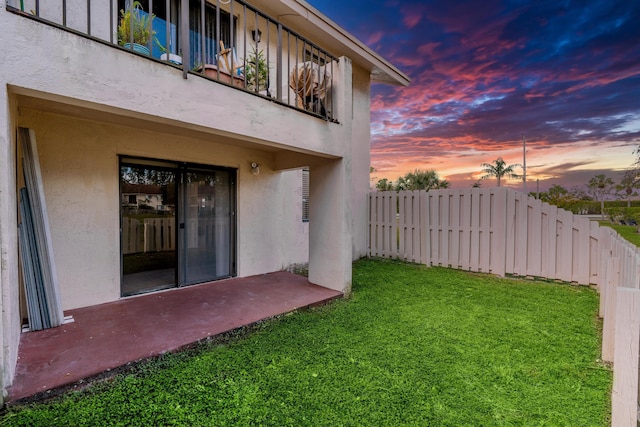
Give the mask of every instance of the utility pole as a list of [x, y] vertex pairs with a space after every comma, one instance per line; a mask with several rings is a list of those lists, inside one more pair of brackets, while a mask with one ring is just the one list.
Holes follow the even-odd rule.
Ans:
[[524, 133], [522, 134], [523, 148], [523, 189], [526, 196], [527, 193], [526, 172], [526, 142], [525, 135]]

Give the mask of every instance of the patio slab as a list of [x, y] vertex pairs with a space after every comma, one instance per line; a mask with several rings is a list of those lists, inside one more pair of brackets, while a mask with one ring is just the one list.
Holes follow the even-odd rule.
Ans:
[[8, 391], [9, 403], [36, 397], [45, 397], [88, 378], [94, 377], [132, 362], [177, 350], [206, 338], [222, 334], [258, 321], [306, 307], [319, 305], [340, 297], [342, 293], [312, 284], [304, 277], [285, 272], [276, 272], [252, 277], [230, 279], [133, 297], [105, 304], [66, 311], [64, 315], [72, 315], [75, 322], [46, 330], [23, 333], [20, 340], [19, 357], [13, 384]]

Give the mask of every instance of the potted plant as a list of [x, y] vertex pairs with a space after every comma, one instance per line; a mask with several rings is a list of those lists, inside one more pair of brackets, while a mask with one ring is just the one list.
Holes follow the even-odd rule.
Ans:
[[[139, 1], [134, 1], [131, 8], [120, 10], [120, 21], [117, 29], [118, 43], [123, 47], [132, 49], [137, 52], [150, 55], [149, 43], [152, 38], [155, 38], [155, 31], [152, 30], [152, 25], [155, 15], [151, 13], [145, 13]], [[133, 41], [133, 46], [130, 45]]]
[[268, 79], [269, 72], [267, 63], [264, 54], [262, 50], [258, 51], [254, 48], [253, 51], [247, 60], [244, 71], [248, 90], [260, 92], [265, 90], [268, 97], [269, 96]]

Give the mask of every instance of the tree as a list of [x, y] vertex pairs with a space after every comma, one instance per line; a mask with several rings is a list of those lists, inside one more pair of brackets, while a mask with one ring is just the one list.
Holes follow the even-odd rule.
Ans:
[[393, 182], [389, 181], [387, 178], [383, 178], [379, 180], [378, 180], [376, 184], [376, 189], [380, 191], [389, 191], [394, 190], [394, 187]]
[[570, 192], [565, 188], [559, 185], [555, 184], [545, 192], [538, 193], [538, 198], [542, 201], [550, 204], [556, 206], [561, 206], [569, 200], [566, 199], [572, 199]]
[[486, 174], [480, 178], [483, 180], [494, 177], [497, 179], [497, 186], [500, 187], [501, 185], [502, 178], [506, 176], [506, 177], [514, 179], [519, 179], [523, 177], [515, 173], [515, 167], [522, 167], [522, 165], [515, 163], [517, 164], [506, 165], [506, 163], [500, 156], [492, 163], [483, 163], [481, 166], [483, 167], [482, 171]]
[[598, 174], [590, 180], [587, 186], [591, 194], [593, 195], [595, 199], [600, 201], [601, 207], [601, 214], [603, 220], [604, 218], [604, 200], [605, 196], [609, 194], [615, 184], [611, 178], [607, 177], [603, 174]]
[[412, 172], [410, 172], [399, 178], [396, 182], [396, 191], [409, 190], [422, 190], [441, 189], [445, 189], [449, 187], [449, 182], [446, 180], [441, 180], [436, 171], [432, 169], [430, 170], [417, 169]]
[[623, 175], [621, 179], [619, 184], [616, 185], [617, 192], [622, 194], [626, 196], [627, 202], [627, 208], [630, 208], [631, 200], [631, 196], [634, 195], [634, 189], [638, 188], [639, 184], [638, 177], [639, 171], [636, 169], [628, 169]]
[[374, 183], [376, 183], [375, 185], [377, 188], [377, 184], [378, 180], [376, 176], [373, 176], [374, 173], [378, 171], [374, 168], [375, 167], [370, 166], [370, 187], [374, 186], [373, 182]]

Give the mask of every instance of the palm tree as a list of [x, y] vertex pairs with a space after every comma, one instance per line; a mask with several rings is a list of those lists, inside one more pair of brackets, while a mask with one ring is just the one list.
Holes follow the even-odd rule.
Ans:
[[506, 163], [500, 156], [492, 163], [484, 163], [481, 165], [483, 168], [482, 172], [486, 174], [480, 178], [483, 180], [494, 177], [497, 179], [497, 186], [500, 187], [502, 178], [506, 176], [506, 177], [514, 179], [519, 179], [523, 177], [515, 173], [515, 167], [522, 167], [522, 164], [517, 164], [506, 165]]
[[396, 183], [396, 191], [409, 190], [422, 190], [441, 189], [445, 189], [449, 187], [449, 181], [440, 179], [437, 172], [434, 169], [428, 170], [417, 169], [412, 172], [410, 172], [399, 178]]

